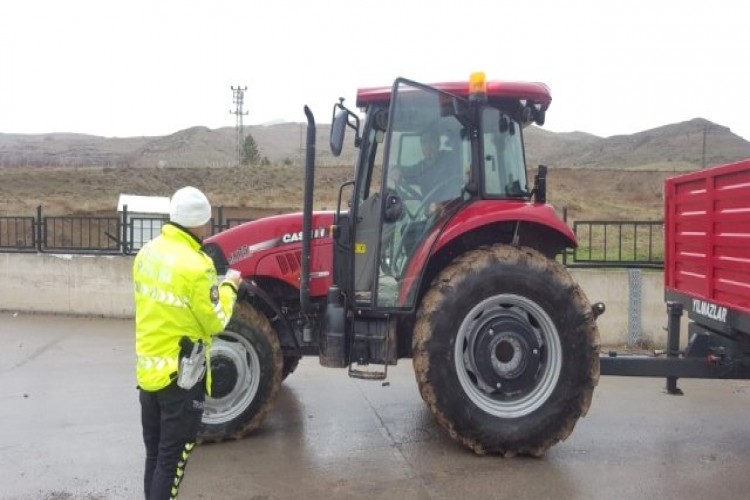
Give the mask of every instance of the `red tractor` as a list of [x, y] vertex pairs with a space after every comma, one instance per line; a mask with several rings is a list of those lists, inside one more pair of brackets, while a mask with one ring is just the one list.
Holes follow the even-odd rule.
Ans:
[[599, 375], [599, 334], [594, 320], [598, 312], [555, 256], [576, 244], [575, 235], [546, 202], [546, 167], [540, 166], [533, 188], [528, 183], [522, 130], [533, 122], [542, 125], [552, 97], [544, 84], [487, 81], [478, 73], [468, 82], [425, 85], [398, 78], [391, 88], [359, 89], [356, 104], [364, 113], [364, 122], [341, 102], [334, 105], [330, 146], [335, 156], [341, 152], [347, 129], [352, 129], [358, 153], [354, 179], [340, 186], [336, 211], [312, 212], [316, 126], [311, 111], [305, 107], [308, 122], [304, 211], [249, 222], [208, 239], [205, 246], [221, 274], [229, 267], [242, 271], [247, 291], [226, 331], [216, 339], [211, 352], [213, 376], [212, 396], [207, 399], [201, 434], [205, 441], [240, 437], [258, 427], [270, 409], [282, 380], [295, 370], [301, 356], [316, 354], [325, 367], [347, 367], [349, 376], [380, 380], [399, 358], [412, 358], [420, 393], [439, 423], [452, 437], [478, 453], [542, 455], [551, 445], [565, 439], [588, 409]]

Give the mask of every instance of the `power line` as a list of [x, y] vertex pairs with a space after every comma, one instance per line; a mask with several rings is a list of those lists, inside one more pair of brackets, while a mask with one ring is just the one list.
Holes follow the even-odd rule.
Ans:
[[233, 92], [233, 102], [235, 105], [235, 110], [230, 110], [229, 113], [236, 115], [236, 142], [237, 164], [239, 166], [241, 165], [242, 155], [242, 148], [244, 140], [243, 135], [243, 116], [248, 115], [248, 111], [243, 111], [244, 93], [247, 89], [247, 85], [243, 88], [239, 86], [236, 87], [232, 86], [230, 87]]

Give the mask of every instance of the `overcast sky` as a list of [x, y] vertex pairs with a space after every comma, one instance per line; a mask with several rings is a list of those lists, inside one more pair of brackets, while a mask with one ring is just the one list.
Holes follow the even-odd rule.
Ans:
[[400, 76], [423, 82], [466, 80], [472, 71], [484, 71], [488, 79], [542, 81], [550, 86], [553, 98], [545, 128], [557, 132], [582, 131], [602, 136], [632, 133], [697, 117], [709, 119], [750, 140], [750, 25], [750, 3], [746, 0], [509, 1], [377, 0], [265, 0], [247, 1], [201, 0], [3, 0], [0, 4], [0, 133], [74, 132], [108, 136], [166, 135], [191, 126], [223, 127], [234, 125], [231, 85], [247, 86], [245, 124], [261, 124], [276, 120], [304, 121], [302, 105], [309, 104], [319, 122], [330, 122], [331, 107], [340, 95], [353, 106], [357, 87], [389, 85]]

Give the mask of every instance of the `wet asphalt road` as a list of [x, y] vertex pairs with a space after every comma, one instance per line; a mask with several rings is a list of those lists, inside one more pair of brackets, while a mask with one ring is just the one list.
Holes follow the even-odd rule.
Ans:
[[[197, 447], [190, 460], [180, 499], [326, 499], [330, 498], [407, 499], [663, 499], [750, 498], [750, 382], [680, 381], [685, 397], [665, 396], [661, 379], [602, 378], [588, 416], [579, 422], [571, 437], [541, 459], [478, 457], [452, 442], [433, 422], [417, 391], [409, 359], [390, 371], [388, 385], [349, 379], [344, 371], [320, 368], [315, 358], [307, 358], [283, 385], [276, 407], [260, 431], [245, 440]], [[0, 314], [0, 499], [141, 499], [143, 449], [134, 377], [131, 321]]]

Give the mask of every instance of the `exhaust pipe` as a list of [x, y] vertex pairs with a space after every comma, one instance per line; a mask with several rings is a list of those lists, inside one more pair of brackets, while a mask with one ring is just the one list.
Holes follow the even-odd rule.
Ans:
[[313, 114], [309, 107], [305, 105], [304, 110], [307, 120], [306, 156], [305, 165], [305, 181], [303, 215], [303, 226], [301, 264], [300, 291], [300, 303], [303, 314], [309, 314], [311, 311], [310, 293], [309, 289], [310, 273], [311, 246], [314, 179], [315, 148], [316, 134], [315, 122]]

